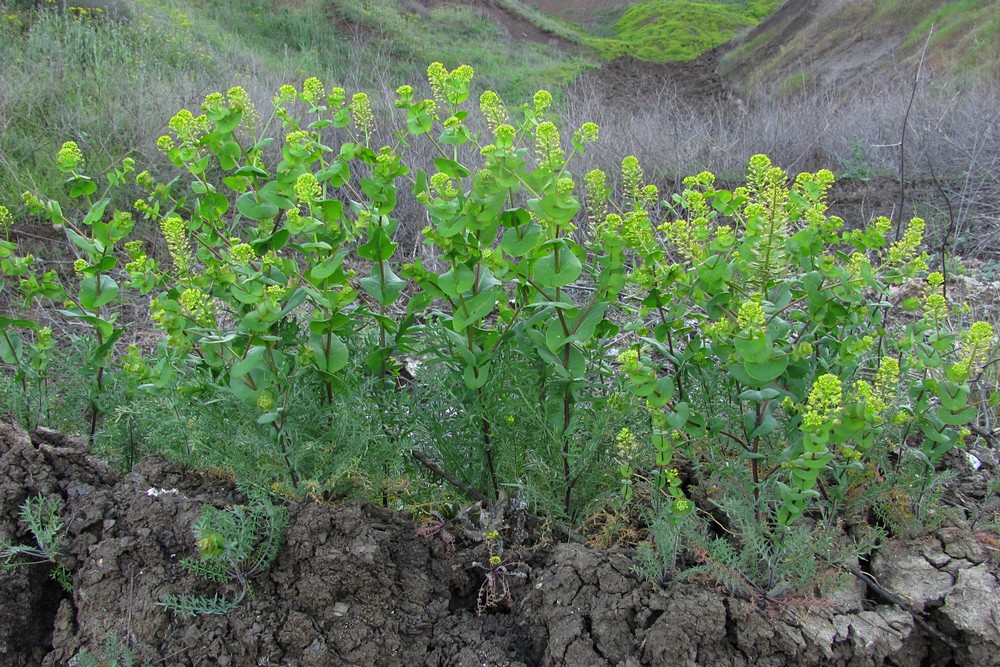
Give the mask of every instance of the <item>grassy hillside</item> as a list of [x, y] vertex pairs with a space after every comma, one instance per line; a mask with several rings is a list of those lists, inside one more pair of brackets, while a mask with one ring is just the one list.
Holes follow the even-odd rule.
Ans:
[[[92, 171], [98, 173], [128, 155], [142, 156], [146, 163], [162, 161], [153, 144], [177, 109], [198, 106], [206, 93], [240, 84], [260, 103], [266, 103], [282, 84], [317, 76], [328, 84], [373, 93], [391, 93], [401, 83], [421, 84], [428, 64], [438, 60], [451, 67], [466, 63], [475, 66], [477, 85], [494, 89], [508, 99], [526, 99], [540, 87], [559, 88], [592, 62], [579, 55], [525, 41], [511, 49], [510, 36], [488, 16], [469, 7], [448, 4], [415, 13], [394, 0], [303, 0], [293, 3], [282, 0], [142, 0], [89, 2], [106, 6], [108, 11], [60, 12], [54, 9], [38, 10], [29, 2], [0, 3], [0, 201], [16, 207], [23, 190], [54, 191], [60, 180], [50, 157], [64, 140], [75, 140], [90, 158]], [[108, 19], [113, 10], [121, 19]]]
[[741, 30], [750, 28], [773, 10], [776, 0], [730, 0], [719, 2], [690, 2], [678, 0], [649, 0], [631, 5], [613, 25], [611, 38], [592, 39], [588, 42], [596, 47], [605, 59], [627, 55], [643, 60], [659, 62], [692, 60], [704, 52], [725, 43]]

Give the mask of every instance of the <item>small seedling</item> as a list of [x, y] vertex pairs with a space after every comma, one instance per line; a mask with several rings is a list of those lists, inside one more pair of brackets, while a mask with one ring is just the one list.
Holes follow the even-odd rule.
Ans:
[[480, 588], [477, 599], [477, 615], [481, 615], [489, 610], [511, 605], [511, 598], [509, 578], [525, 579], [528, 573], [519, 570], [528, 568], [526, 563], [503, 557], [503, 545], [499, 533], [494, 530], [484, 536], [489, 549], [490, 556], [486, 563], [476, 562], [472, 565], [483, 570], [486, 578]]
[[[4, 544], [0, 552], [4, 568], [8, 570], [21, 565], [55, 562], [58, 552], [62, 522], [59, 513], [62, 504], [59, 498], [46, 498], [41, 495], [27, 499], [21, 506], [20, 511], [21, 521], [35, 536], [37, 546]], [[28, 560], [17, 560], [22, 557]]]
[[240, 589], [233, 598], [218, 594], [211, 597], [191, 595], [168, 595], [158, 604], [182, 616], [192, 617], [199, 614], [225, 614], [237, 607], [248, 594], [253, 595], [249, 579], [266, 571], [274, 561], [284, 541], [284, 532], [288, 522], [288, 511], [282, 507], [276, 507], [264, 492], [253, 496], [249, 505], [234, 506], [221, 510], [210, 505], [203, 505], [200, 517], [192, 529], [201, 557], [184, 559], [181, 563], [182, 569], [211, 581], [224, 584], [236, 583]]
[[[59, 497], [47, 498], [39, 495], [25, 500], [20, 509], [21, 522], [34, 534], [37, 546], [12, 544], [0, 542], [0, 561], [7, 572], [18, 566], [33, 564], [55, 563], [58, 556], [63, 524], [59, 515], [62, 508], [62, 501]], [[64, 567], [56, 566], [50, 575], [68, 592], [72, 590], [70, 573]]]

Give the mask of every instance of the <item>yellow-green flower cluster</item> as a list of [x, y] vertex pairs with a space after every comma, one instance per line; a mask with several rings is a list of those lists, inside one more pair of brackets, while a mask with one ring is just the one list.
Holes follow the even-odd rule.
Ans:
[[82, 275], [85, 271], [90, 266], [87, 260], [81, 258], [74, 261], [73, 268], [74, 266], [74, 272], [78, 275]]
[[349, 106], [355, 128], [361, 134], [368, 140], [375, 128], [374, 116], [368, 95], [365, 93], [357, 93], [352, 96], [352, 100]]
[[534, 110], [537, 112], [542, 112], [550, 108], [553, 101], [553, 97], [549, 91], [543, 89], [536, 92], [533, 97]]
[[192, 269], [193, 257], [189, 245], [187, 224], [180, 218], [176, 216], [169, 216], [160, 221], [160, 227], [166, 241], [172, 259], [175, 272], [179, 275], [187, 274]]
[[643, 171], [638, 160], [635, 156], [626, 156], [622, 162], [622, 173], [623, 183], [626, 195], [635, 202], [639, 197], [644, 177]]
[[279, 90], [273, 101], [277, 105], [282, 104], [286, 104], [295, 100], [298, 94], [294, 86], [286, 84], [279, 87]]
[[459, 193], [452, 178], [441, 172], [436, 172], [429, 180], [430, 189], [438, 196], [446, 201], [454, 199]]
[[597, 141], [599, 133], [599, 127], [596, 123], [590, 122], [586, 122], [582, 124], [581, 128], [574, 133], [574, 138], [579, 142], [585, 144]]
[[615, 445], [619, 458], [623, 461], [630, 461], [635, 455], [639, 448], [639, 443], [637, 438], [627, 427], [623, 427], [617, 435], [615, 439]]
[[39, 329], [36, 334], [36, 344], [39, 349], [49, 349], [52, 345], [52, 329], [46, 326]]
[[987, 361], [994, 341], [994, 330], [989, 323], [982, 321], [977, 321], [966, 331], [961, 336], [961, 354], [960, 359], [952, 368], [952, 373], [964, 379], [969, 377], [973, 369], [977, 368]]
[[140, 378], [144, 377], [147, 371], [146, 365], [142, 360], [137, 346], [133, 344], [127, 346], [127, 350], [125, 355], [122, 360], [122, 368], [125, 373], [135, 378]]
[[586, 174], [584, 178], [585, 193], [588, 212], [588, 218], [592, 232], [598, 232], [605, 220], [608, 212], [608, 200], [611, 192], [606, 186], [606, 174], [597, 168]]
[[908, 225], [902, 238], [888, 247], [885, 263], [890, 267], [899, 268], [909, 265], [917, 272], [926, 268], [926, 258], [922, 255], [918, 255], [918, 251], [923, 239], [925, 227], [925, 220], [918, 218], [913, 218]]
[[82, 152], [76, 143], [72, 141], [68, 141], [63, 143], [57, 155], [56, 160], [57, 165], [60, 170], [67, 173], [76, 171], [83, 166], [84, 161]]
[[125, 250], [129, 255], [132, 261], [126, 264], [125, 270], [131, 274], [144, 273], [148, 267], [148, 258], [146, 254], [142, 249], [142, 241], [135, 240], [127, 242], [124, 247]]
[[625, 213], [622, 223], [621, 234], [627, 245], [630, 248], [641, 250], [650, 250], [654, 244], [653, 230], [647, 215], [644, 211], [629, 211]]
[[243, 263], [248, 263], [254, 259], [255, 259], [256, 255], [251, 245], [243, 242], [237, 238], [235, 239], [230, 239], [231, 244], [230, 255], [236, 262]]
[[740, 329], [755, 334], [761, 332], [765, 328], [766, 317], [761, 302], [755, 299], [751, 299], [741, 303], [737, 316], [737, 324]]
[[267, 298], [275, 303], [280, 303], [281, 300], [286, 292], [286, 288], [282, 285], [275, 284], [273, 285], [269, 285], [265, 288], [266, 298]]
[[192, 318], [198, 323], [204, 325], [211, 325], [214, 321], [214, 310], [212, 297], [201, 290], [197, 288], [187, 288], [180, 295], [179, 302], [189, 313]]
[[835, 374], [825, 374], [817, 378], [807, 400], [806, 412], [803, 416], [802, 429], [809, 432], [819, 432], [825, 426], [837, 419], [842, 409], [843, 403], [843, 393], [841, 381]]
[[315, 106], [322, 104], [326, 95], [323, 83], [317, 77], [310, 77], [304, 81], [300, 97], [303, 102]]
[[460, 104], [468, 94], [468, 87], [474, 75], [474, 69], [468, 65], [462, 65], [449, 73], [442, 63], [434, 62], [428, 67], [427, 74], [429, 84], [438, 103], [454, 105]]
[[516, 135], [516, 131], [514, 127], [508, 124], [501, 124], [496, 129], [494, 133], [494, 140], [497, 146], [501, 148], [510, 148], [513, 144]]
[[638, 370], [640, 366], [638, 350], [631, 348], [620, 353], [617, 359], [620, 364], [621, 364], [623, 372], [628, 373]]
[[256, 401], [257, 408], [264, 412], [271, 410], [275, 404], [274, 394], [269, 391], [263, 391]]
[[299, 176], [296, 180], [294, 188], [296, 196], [299, 202], [307, 205], [316, 202], [322, 195], [322, 188], [315, 176], [312, 172], [305, 172]]
[[331, 109], [337, 110], [343, 106], [346, 100], [346, 91], [341, 87], [333, 87], [327, 97], [327, 103]]
[[13, 222], [12, 216], [8, 208], [4, 206], [0, 205], [0, 228], [7, 230]]
[[135, 183], [144, 189], [144, 190], [149, 191], [155, 188], [156, 182], [148, 170], [144, 170], [135, 176]]
[[927, 276], [926, 281], [929, 294], [925, 297], [923, 309], [925, 316], [933, 320], [943, 320], [948, 316], [949, 308], [943, 292], [944, 279], [942, 274], [938, 272], [932, 272]]
[[259, 118], [253, 101], [243, 87], [239, 86], [234, 86], [228, 90], [226, 94], [228, 102], [231, 108], [241, 110], [243, 113], [242, 121], [247, 127], [252, 128], [258, 124]]
[[549, 167], [554, 171], [560, 169], [564, 163], [564, 153], [560, 146], [561, 142], [559, 133], [554, 123], [547, 121], [540, 124], [536, 129], [536, 152], [541, 163]]
[[479, 101], [481, 111], [491, 132], [495, 132], [500, 125], [506, 125], [509, 121], [509, 117], [501, 99], [495, 91], [487, 90], [481, 94]]
[[173, 133], [179, 138], [184, 141], [194, 142], [209, 130], [210, 123], [205, 115], [201, 115], [196, 117], [187, 109], [182, 109], [168, 121], [168, 126]]

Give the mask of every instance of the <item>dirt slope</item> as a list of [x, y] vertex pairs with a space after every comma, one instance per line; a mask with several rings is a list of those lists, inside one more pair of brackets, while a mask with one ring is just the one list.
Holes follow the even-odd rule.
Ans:
[[254, 666], [499, 666], [570, 665], [637, 667], [644, 665], [897, 666], [1000, 665], [1000, 637], [989, 615], [1000, 591], [995, 568], [978, 542], [960, 527], [945, 528], [924, 543], [896, 542], [871, 567], [882, 584], [906, 592], [922, 617], [865, 594], [860, 582], [827, 601], [754, 602], [726, 596], [710, 585], [685, 582], [657, 588], [637, 577], [631, 556], [625, 551], [517, 541], [505, 528], [509, 556], [523, 560], [527, 578], [511, 580], [512, 604], [477, 615], [477, 596], [484, 574], [472, 564], [487, 557], [482, 541], [457, 536], [453, 549], [440, 539], [417, 536], [409, 516], [366, 505], [333, 506], [311, 502], [287, 504], [291, 520], [284, 545], [272, 569], [254, 580], [255, 596], [227, 615], [184, 618], [158, 605], [167, 593], [210, 594], [227, 590], [184, 573], [177, 564], [196, 551], [190, 531], [203, 502], [220, 507], [245, 501], [227, 478], [188, 472], [159, 458], [150, 458], [122, 478], [88, 455], [82, 443], [47, 431], [30, 436], [10, 421], [0, 421], [0, 536], [25, 545], [33, 539], [17, 521], [17, 508], [26, 498], [38, 494], [63, 499], [66, 530], [57, 563], [72, 572], [71, 594], [46, 577], [51, 565], [21, 566], [0, 580], [0, 667], [68, 665], [83, 650], [99, 658], [109, 639], [130, 650], [139, 664]]

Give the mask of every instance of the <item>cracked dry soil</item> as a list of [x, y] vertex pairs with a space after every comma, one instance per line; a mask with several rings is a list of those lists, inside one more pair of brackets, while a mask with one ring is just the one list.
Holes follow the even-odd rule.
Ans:
[[[213, 586], [184, 573], [177, 564], [195, 551], [190, 529], [203, 502], [222, 507], [243, 500], [230, 479], [190, 472], [160, 458], [148, 458], [123, 478], [89, 455], [81, 442], [47, 431], [29, 434], [11, 421], [0, 422], [0, 536], [27, 545], [33, 538], [18, 522], [18, 506], [36, 494], [63, 498], [66, 529], [58, 563], [73, 572], [73, 593], [65, 593], [49, 576], [50, 565], [18, 567], [0, 579], [0, 666], [67, 665], [84, 649], [97, 656], [110, 637], [131, 649], [137, 664], [167, 665], [282, 666], [396, 665], [461, 666], [819, 665], [1000, 665], [998, 568], [981, 542], [961, 527], [945, 527], [924, 541], [888, 543], [872, 562], [872, 573], [885, 588], [902, 594], [910, 612], [867, 592], [861, 583], [818, 605], [760, 605], [725, 595], [708, 584], [675, 583], [661, 589], [636, 576], [628, 552], [561, 544], [509, 550], [531, 567], [527, 579], [512, 581], [513, 608], [476, 616], [476, 601], [483, 573], [471, 563], [484, 560], [484, 546], [459, 540], [452, 551], [442, 541], [418, 537], [410, 516], [363, 504], [288, 503], [290, 519], [286, 543], [271, 570], [254, 581], [255, 596], [227, 616], [179, 617], [156, 605], [167, 593], [214, 593]], [[178, 490], [150, 496], [149, 489]]]

